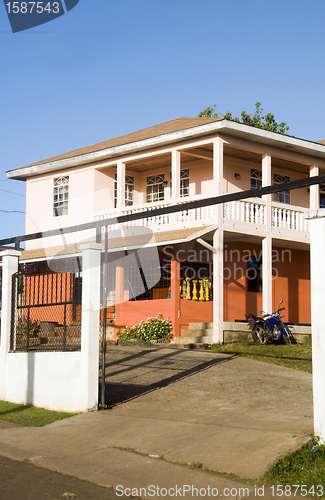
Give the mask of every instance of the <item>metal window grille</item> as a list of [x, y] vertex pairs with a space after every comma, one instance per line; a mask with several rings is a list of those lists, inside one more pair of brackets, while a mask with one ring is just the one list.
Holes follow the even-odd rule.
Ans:
[[36, 272], [30, 267], [21, 269], [12, 276], [12, 308], [10, 348], [12, 352], [44, 351], [72, 351], [81, 349], [81, 314], [82, 280], [81, 274], [68, 272], [61, 273], [49, 272]]
[[[276, 193], [274, 195], [274, 200], [278, 202], [289, 204], [290, 204], [290, 191], [289, 190]], [[287, 176], [278, 174], [274, 174], [274, 184], [278, 184], [291, 181], [289, 176]]]
[[[157, 270], [157, 262], [150, 262], [150, 261], [141, 267], [135, 266], [130, 266], [124, 270], [124, 290], [128, 290], [128, 296], [130, 301], [145, 300], [154, 300], [170, 298], [171, 273], [170, 270], [170, 262], [166, 263]], [[146, 282], [157, 276], [157, 271], [160, 273], [160, 279], [153, 288], [146, 290]]]
[[55, 216], [68, 215], [68, 209], [69, 187], [69, 177], [68, 176], [64, 177], [53, 179], [53, 215]]

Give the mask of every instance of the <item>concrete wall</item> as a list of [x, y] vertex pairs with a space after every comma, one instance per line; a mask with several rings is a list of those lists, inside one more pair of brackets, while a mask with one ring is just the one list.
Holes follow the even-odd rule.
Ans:
[[81, 352], [73, 352], [69, 353], [57, 352], [30, 352], [28, 353], [8, 353], [7, 358], [6, 391], [5, 395], [1, 395], [1, 399], [20, 404], [32, 404], [36, 406], [58, 411], [76, 412], [88, 410], [81, 390], [82, 384], [86, 382], [83, 379], [82, 360], [83, 356]]
[[19, 252], [12, 250], [1, 252], [3, 258], [1, 338], [0, 347], [0, 400], [4, 400], [19, 404], [29, 404], [49, 409], [70, 412], [80, 412], [98, 409], [98, 364], [100, 316], [100, 252], [103, 246], [94, 243], [84, 245], [82, 254], [83, 260], [82, 316], [81, 335], [81, 352], [10, 352], [11, 292], [12, 275], [17, 272]]

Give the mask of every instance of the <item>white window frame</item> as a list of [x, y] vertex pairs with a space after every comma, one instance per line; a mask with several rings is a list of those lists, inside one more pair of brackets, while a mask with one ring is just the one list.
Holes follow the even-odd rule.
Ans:
[[[180, 197], [185, 197], [189, 196], [189, 169], [185, 169], [180, 171]], [[172, 198], [172, 172], [170, 172], [170, 198]]]
[[[130, 206], [134, 205], [134, 199], [135, 189], [134, 178], [135, 177], [126, 175], [125, 178], [125, 206]], [[117, 173], [115, 173], [114, 184], [114, 208], [118, 207], [117, 206]]]
[[162, 201], [164, 200], [164, 187], [165, 185], [164, 174], [160, 174], [158, 175], [152, 175], [147, 177], [146, 196], [146, 203], [152, 203]]
[[[290, 195], [290, 190], [285, 190], [287, 191], [283, 191], [276, 193], [274, 193], [274, 201], [287, 204], [290, 204], [291, 194]], [[288, 182], [290, 181], [290, 177], [282, 174], [274, 174], [273, 181], [274, 179], [274, 184], [285, 183], [283, 182]]]
[[53, 216], [55, 217], [59, 216], [68, 215], [69, 188], [69, 176], [61, 176], [63, 177], [53, 178]]

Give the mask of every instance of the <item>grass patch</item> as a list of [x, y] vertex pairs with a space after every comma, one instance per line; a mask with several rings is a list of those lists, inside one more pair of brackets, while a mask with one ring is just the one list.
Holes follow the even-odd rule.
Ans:
[[311, 344], [305, 345], [298, 344], [290, 345], [284, 345], [268, 344], [264, 346], [260, 345], [230, 345], [214, 344], [209, 348], [214, 351], [246, 357], [260, 361], [271, 363], [289, 368], [300, 370], [312, 373], [312, 348]]
[[[311, 440], [295, 452], [277, 460], [273, 466], [261, 479], [262, 483], [269, 484], [296, 485], [303, 485], [308, 492], [308, 496], [325, 496], [325, 445], [319, 445], [317, 438], [312, 438]], [[318, 485], [323, 485], [323, 490], [320, 488], [317, 489]], [[296, 493], [302, 494], [301, 488]]]
[[196, 468], [201, 469], [203, 466], [204, 465], [200, 462], [195, 463], [193, 462], [189, 465], [193, 468]]
[[17, 423], [22, 425], [36, 427], [42, 427], [55, 421], [64, 419], [77, 414], [75, 413], [58, 412], [27, 405], [20, 405], [4, 401], [0, 401], [0, 419]]

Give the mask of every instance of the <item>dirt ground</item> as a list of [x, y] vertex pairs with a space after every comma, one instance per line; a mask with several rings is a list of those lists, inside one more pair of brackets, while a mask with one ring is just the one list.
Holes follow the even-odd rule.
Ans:
[[62, 500], [66, 499], [87, 500], [115, 500], [118, 498], [131, 498], [122, 496], [117, 497], [113, 489], [102, 487], [92, 483], [41, 468], [29, 463], [14, 461], [0, 456], [0, 500]]

